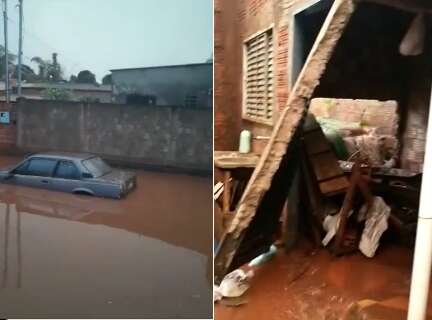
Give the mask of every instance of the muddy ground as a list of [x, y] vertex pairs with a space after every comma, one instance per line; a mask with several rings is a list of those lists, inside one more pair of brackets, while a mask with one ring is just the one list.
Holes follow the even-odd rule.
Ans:
[[[2, 317], [129, 317], [206, 318], [212, 315], [212, 215], [212, 179], [185, 175], [138, 171], [138, 188], [123, 200], [104, 199], [0, 184], [0, 313]], [[1, 157], [0, 166], [16, 162], [15, 158]]]
[[[396, 245], [387, 244], [381, 247], [375, 257], [371, 259], [364, 256], [360, 253], [339, 257], [332, 256], [326, 249], [314, 249], [309, 245], [304, 244], [287, 254], [281, 249], [275, 258], [257, 269], [255, 277], [251, 280], [251, 286], [241, 302], [246, 304], [235, 307], [222, 305], [220, 302], [215, 305], [215, 320], [240, 320], [267, 319], [300, 320], [377, 319], [358, 314], [359, 317], [349, 317], [348, 313], [353, 310], [353, 304], [364, 299], [372, 300], [387, 305], [386, 309], [378, 310], [381, 314], [390, 315], [378, 319], [405, 320], [408, 301], [411, 269], [412, 263], [412, 249]], [[432, 300], [429, 299], [429, 314], [432, 314]]]

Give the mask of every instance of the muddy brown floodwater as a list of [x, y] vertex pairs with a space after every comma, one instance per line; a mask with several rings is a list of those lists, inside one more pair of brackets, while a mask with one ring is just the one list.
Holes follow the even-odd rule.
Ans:
[[[385, 319], [394, 320], [406, 318], [406, 313], [408, 302], [412, 256], [411, 249], [387, 243], [381, 246], [374, 258], [367, 258], [360, 253], [339, 257], [332, 256], [326, 249], [315, 250], [308, 245], [302, 244], [286, 255], [281, 249], [276, 258], [257, 268], [255, 275], [251, 282], [251, 286], [244, 296], [246, 304], [236, 307], [225, 306], [220, 303], [215, 305], [215, 320], [247, 320], [262, 319], [285, 320], [308, 320]], [[373, 318], [359, 314], [358, 317], [347, 317], [348, 310], [352, 310], [353, 303], [366, 299], [376, 301], [389, 307], [388, 311], [394, 310], [398, 317], [388, 316]], [[429, 300], [429, 314], [432, 314], [432, 296]]]
[[[16, 186], [0, 185], [0, 315], [7, 318], [20, 317], [125, 317], [209, 318], [212, 313], [212, 216], [211, 179], [185, 175], [138, 171], [138, 188], [125, 199], [115, 200], [89, 197]], [[2, 157], [0, 161], [1, 166], [12, 163], [18, 159]]]

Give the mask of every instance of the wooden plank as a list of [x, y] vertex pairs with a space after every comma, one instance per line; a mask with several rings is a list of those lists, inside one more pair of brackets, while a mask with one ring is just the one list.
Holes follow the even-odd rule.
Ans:
[[[227, 271], [236, 267], [251, 256], [244, 255], [244, 259], [239, 259], [232, 263], [251, 223], [260, 207], [270, 211], [260, 215], [263, 216], [267, 215], [273, 219], [277, 219], [281, 212], [275, 213], [274, 210], [282, 210], [286, 195], [281, 194], [292, 181], [280, 181], [291, 177], [285, 177], [282, 169], [286, 169], [291, 162], [289, 153], [291, 141], [299, 128], [306, 112], [308, 102], [322, 75], [336, 45], [344, 30], [355, 8], [354, 0], [335, 0], [314, 44], [287, 102], [286, 108], [282, 111], [279, 119], [274, 128], [272, 135], [248, 184], [241, 200], [234, 219], [223, 237], [215, 258], [215, 282], [220, 281]], [[265, 250], [268, 245], [268, 234], [274, 229], [274, 223], [270, 223], [257, 232], [261, 234], [261, 241], [255, 243], [256, 249]], [[274, 194], [268, 193], [270, 189]]]
[[223, 213], [224, 215], [230, 212], [230, 204], [231, 194], [230, 196], [231, 188], [231, 183], [230, 185], [231, 178], [231, 174], [229, 170], [225, 170], [224, 173], [224, 182], [223, 201]]
[[248, 168], [255, 168], [257, 164], [259, 159], [259, 155], [254, 153], [250, 153], [244, 154], [237, 151], [214, 151], [214, 162], [215, 166], [221, 169], [225, 169]]

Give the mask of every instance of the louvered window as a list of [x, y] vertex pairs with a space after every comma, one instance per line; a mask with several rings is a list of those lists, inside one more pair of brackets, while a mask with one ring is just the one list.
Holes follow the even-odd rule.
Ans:
[[245, 42], [245, 81], [244, 88], [245, 99], [244, 114], [246, 118], [259, 121], [271, 122], [273, 118], [273, 36], [273, 30], [270, 29]]

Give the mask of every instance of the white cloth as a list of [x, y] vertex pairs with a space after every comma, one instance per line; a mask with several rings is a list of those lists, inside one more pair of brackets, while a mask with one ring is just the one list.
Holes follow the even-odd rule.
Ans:
[[[391, 209], [384, 201], [381, 197], [374, 197], [373, 201], [366, 215], [366, 220], [364, 229], [361, 238], [359, 245], [360, 251], [366, 256], [370, 258], [374, 256], [377, 249], [379, 245], [379, 241], [383, 233], [388, 227], [388, 219], [390, 215]], [[362, 207], [361, 212], [366, 210], [366, 205]]]
[[[326, 216], [323, 223], [323, 229], [328, 232], [322, 241], [323, 246], [327, 246], [328, 244], [332, 239], [335, 235], [339, 226], [340, 220], [340, 213], [339, 213], [335, 215], [330, 215]], [[352, 215], [353, 211], [352, 209], [348, 214], [348, 218]]]

